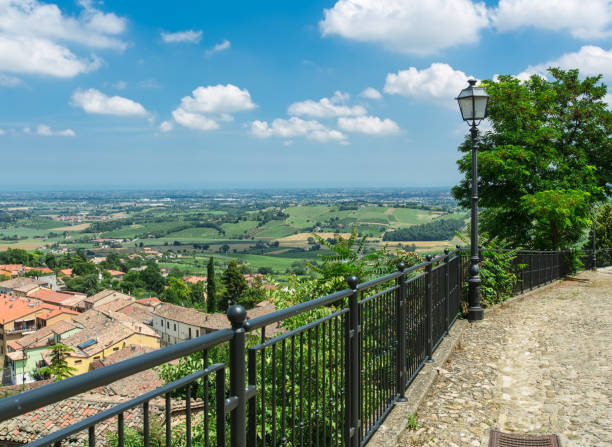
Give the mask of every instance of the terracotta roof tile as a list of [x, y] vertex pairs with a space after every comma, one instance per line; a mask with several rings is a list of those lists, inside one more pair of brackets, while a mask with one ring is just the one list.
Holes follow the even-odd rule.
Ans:
[[27, 316], [43, 309], [54, 310], [55, 306], [49, 304], [43, 303], [38, 300], [24, 297], [17, 297], [1, 294], [0, 295], [0, 321], [4, 324]]

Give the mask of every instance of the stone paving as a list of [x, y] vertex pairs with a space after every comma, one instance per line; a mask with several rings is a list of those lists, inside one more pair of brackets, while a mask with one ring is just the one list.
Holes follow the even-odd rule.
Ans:
[[508, 432], [534, 434], [555, 433], [559, 435], [563, 447], [583, 447], [612, 446], [612, 293], [612, 270], [605, 269], [597, 272], [584, 272], [487, 312], [484, 321], [468, 326], [448, 362], [438, 367], [438, 376], [417, 411], [418, 428], [405, 429], [397, 441], [397, 446], [428, 446], [435, 445], [448, 447], [487, 446], [489, 430], [493, 428]]

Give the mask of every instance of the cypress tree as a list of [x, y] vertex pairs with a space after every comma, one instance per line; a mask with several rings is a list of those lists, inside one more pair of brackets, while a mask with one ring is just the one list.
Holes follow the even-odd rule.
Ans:
[[209, 313], [213, 313], [217, 311], [216, 294], [215, 276], [214, 267], [214, 258], [211, 256], [208, 263], [207, 270], [207, 309]]

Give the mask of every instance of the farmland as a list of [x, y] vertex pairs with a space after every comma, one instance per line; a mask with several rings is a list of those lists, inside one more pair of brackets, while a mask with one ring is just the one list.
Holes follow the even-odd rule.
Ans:
[[[27, 198], [3, 197], [4, 211], [0, 215], [0, 249], [19, 248], [58, 251], [83, 250], [89, 256], [103, 256], [113, 252], [127, 254], [154, 251], [161, 255], [160, 264], [169, 268], [179, 268], [186, 273], [202, 274], [210, 257], [214, 255], [216, 263], [222, 266], [234, 258], [248, 271], [270, 271], [282, 276], [307, 262], [316, 263], [321, 254], [329, 252], [320, 240], [332, 242], [339, 237], [348, 237], [353, 230], [366, 240], [367, 250], [383, 247], [382, 237], [389, 232], [448, 219], [466, 219], [466, 214], [456, 208], [447, 191], [395, 191], [311, 192], [285, 191], [274, 193], [251, 191], [227, 193], [126, 193], [119, 199], [99, 193], [94, 200], [86, 198], [36, 196]], [[428, 241], [391, 241], [387, 245], [427, 252], [439, 251], [456, 243], [450, 233], [448, 240]]]

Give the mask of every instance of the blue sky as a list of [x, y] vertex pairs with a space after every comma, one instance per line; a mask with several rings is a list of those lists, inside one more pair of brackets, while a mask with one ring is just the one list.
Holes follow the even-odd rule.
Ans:
[[153, 1], [83, 1], [0, 0], [0, 143], [3, 167], [0, 186], [25, 189], [47, 187], [126, 188], [451, 186], [458, 181], [456, 149], [467, 129], [453, 99], [471, 76], [487, 80], [498, 74], [544, 74], [546, 66], [577, 67], [585, 74], [603, 74], [606, 83], [612, 79], [612, 6], [610, 0], [502, 0], [483, 3], [466, 0], [360, 0], [233, 2], [184, 1], [173, 3]]

